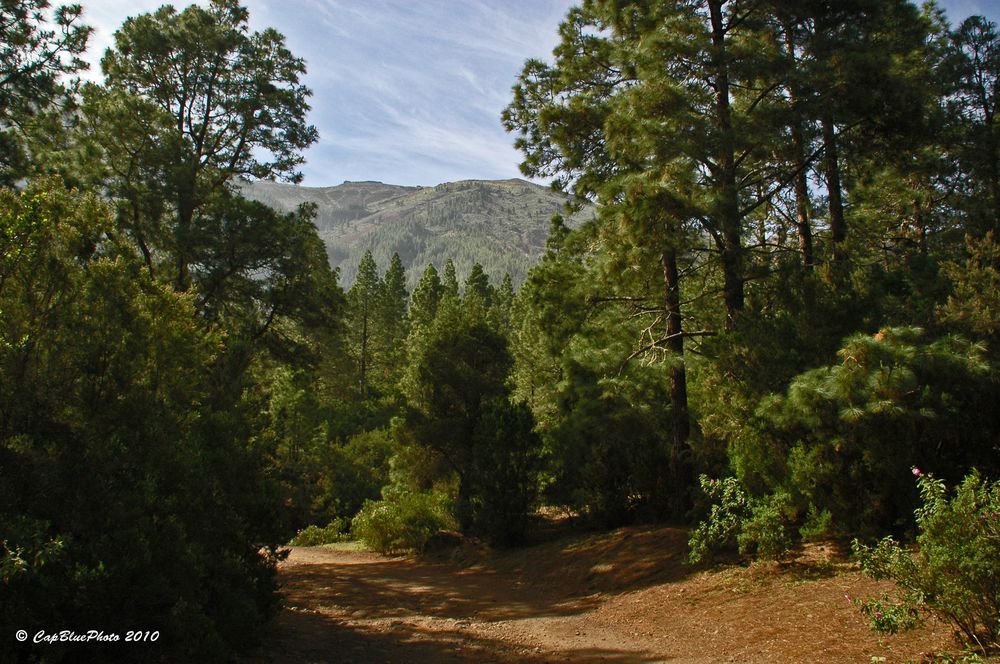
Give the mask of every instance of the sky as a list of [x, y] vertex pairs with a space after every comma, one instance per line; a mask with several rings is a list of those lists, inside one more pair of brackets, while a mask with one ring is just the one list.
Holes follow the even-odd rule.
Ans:
[[[519, 177], [520, 156], [500, 122], [500, 114], [511, 98], [511, 88], [528, 58], [548, 59], [558, 40], [558, 25], [575, 0], [242, 0], [249, 10], [251, 30], [273, 27], [283, 34], [292, 53], [307, 60], [306, 85], [313, 90], [309, 120], [319, 130], [320, 140], [305, 153], [304, 186], [334, 186], [345, 181], [374, 180], [392, 184], [429, 186], [462, 179], [503, 179]], [[118, 26], [129, 16], [157, 9], [163, 0], [78, 0], [84, 5], [84, 21], [95, 28], [89, 51], [92, 79], [100, 80], [99, 60]], [[941, 0], [953, 24], [972, 14], [982, 14], [1000, 23], [1000, 0]], [[180, 9], [191, 2], [182, 0], [172, 3]]]

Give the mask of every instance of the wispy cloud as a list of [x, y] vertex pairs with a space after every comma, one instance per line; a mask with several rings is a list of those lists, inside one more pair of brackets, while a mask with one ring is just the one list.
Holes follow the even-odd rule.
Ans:
[[572, 4], [570, 0], [462, 0], [371, 0], [365, 3], [343, 0], [306, 0], [302, 12], [286, 12], [277, 27], [288, 35], [290, 46], [308, 60], [309, 83], [315, 91], [313, 121], [321, 132], [321, 144], [309, 152], [306, 183], [320, 185], [348, 179], [375, 179], [403, 184], [436, 184], [444, 179], [517, 177], [519, 158], [498, 119], [510, 96], [510, 88], [526, 58], [546, 56], [556, 43], [558, 22]]
[[[558, 24], [574, 0], [246, 0], [253, 29], [272, 26], [285, 34], [290, 50], [308, 62], [307, 84], [313, 89], [311, 121], [320, 130], [321, 142], [307, 153], [306, 184], [320, 186], [347, 180], [372, 179], [401, 184], [431, 184], [461, 178], [502, 178], [518, 176], [518, 156], [498, 119], [510, 96], [510, 88], [526, 58], [548, 56], [556, 42]], [[99, 79], [99, 54], [112, 43], [112, 33], [127, 16], [154, 10], [162, 3], [158, 0], [101, 0], [85, 5], [87, 20], [98, 29], [92, 43], [93, 80]]]
[[[272, 26], [285, 34], [290, 50], [308, 62], [307, 84], [313, 89], [311, 121], [320, 130], [320, 142], [307, 153], [305, 184], [321, 186], [348, 180], [378, 180], [400, 184], [431, 184], [462, 178], [517, 178], [519, 158], [498, 119], [510, 96], [510, 90], [526, 58], [547, 58], [557, 41], [557, 26], [575, 0], [246, 0], [254, 30]], [[98, 28], [93, 43], [94, 78], [99, 77], [99, 55], [111, 42], [111, 34], [126, 16], [156, 9], [161, 0], [84, 0], [87, 20]], [[986, 12], [994, 21], [1000, 11], [995, 0], [943, 0], [953, 23], [972, 13]]]

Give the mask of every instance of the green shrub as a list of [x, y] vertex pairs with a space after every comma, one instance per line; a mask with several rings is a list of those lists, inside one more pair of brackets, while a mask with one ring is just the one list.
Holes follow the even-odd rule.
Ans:
[[[197, 318], [194, 298], [152, 278], [144, 263], [116, 232], [111, 212], [98, 198], [64, 189], [60, 180], [32, 182], [23, 192], [0, 190], [0, 312], [0, 392], [4, 400], [4, 422], [0, 436], [0, 630], [0, 661], [228, 661], [251, 645], [278, 607], [275, 579], [281, 518], [276, 485], [267, 474], [266, 458], [253, 444], [261, 405], [247, 375], [231, 369], [243, 347]], [[93, 651], [70, 651], [71, 644], [19, 643], [10, 636], [18, 629], [81, 629], [83, 625], [121, 634], [130, 629], [161, 631], [162, 638], [133, 652], [126, 643], [95, 645]]]
[[424, 493], [390, 489], [385, 490], [385, 497], [380, 501], [367, 501], [361, 510], [352, 521], [352, 534], [369, 548], [384, 553], [407, 551], [422, 551], [429, 538], [440, 530], [454, 529], [458, 526], [450, 510], [450, 501], [443, 493], [435, 492]]
[[799, 530], [799, 533], [803, 541], [816, 541], [829, 537], [835, 533], [832, 516], [829, 510], [819, 510], [813, 504], [808, 509], [806, 520]]
[[464, 488], [469, 497], [464, 506], [468, 511], [470, 530], [496, 544], [513, 544], [522, 540], [527, 528], [529, 514], [534, 504], [537, 492], [540, 449], [538, 437], [532, 430], [534, 424], [531, 412], [526, 406], [498, 399], [485, 404], [473, 438], [474, 460]]
[[891, 600], [887, 593], [883, 593], [879, 598], [870, 598], [866, 600], [855, 599], [854, 604], [860, 607], [861, 614], [868, 618], [872, 630], [882, 634], [893, 634], [913, 628], [918, 624], [919, 613], [905, 602]]
[[349, 530], [351, 525], [350, 519], [339, 517], [330, 522], [326, 527], [312, 525], [300, 530], [290, 542], [291, 546], [316, 546], [350, 540]]
[[[985, 652], [1000, 648], [1000, 482], [984, 482], [976, 471], [966, 477], [950, 499], [944, 482], [914, 469], [923, 504], [916, 512], [919, 534], [917, 538], [918, 551], [915, 556], [888, 537], [873, 547], [854, 542], [854, 550], [865, 573], [876, 579], [890, 579], [896, 583], [898, 595], [894, 612], [904, 617], [922, 610], [935, 614], [955, 625], [968, 643]], [[891, 613], [879, 608], [873, 608], [865, 613], [874, 619], [871, 627], [880, 631], [893, 631], [911, 626], [913, 621], [902, 622], [890, 620]], [[890, 606], [886, 598], [880, 606]]]
[[983, 345], [952, 336], [934, 338], [918, 327], [884, 328], [874, 335], [856, 334], [845, 340], [837, 363], [807, 371], [793, 378], [784, 395], [762, 399], [748, 425], [759, 430], [758, 435], [744, 435], [731, 462], [738, 478], [759, 494], [784, 489], [793, 497], [797, 512], [804, 514], [811, 510], [815, 515], [807, 530], [813, 537], [820, 531], [822, 513], [829, 512], [828, 533], [845, 532], [868, 534], [905, 531], [913, 526], [912, 516], [920, 497], [906, 474], [915, 461], [933, 456], [936, 473], [950, 481], [957, 481], [975, 466], [991, 476], [1000, 470], [996, 446], [998, 382]]
[[780, 556], [789, 549], [792, 543], [788, 533], [787, 524], [791, 501], [785, 492], [778, 492], [763, 498], [751, 500], [751, 516], [743, 523], [741, 532], [737, 536], [739, 552], [744, 555], [753, 554], [758, 558], [773, 559]]
[[317, 521], [342, 517], [349, 518], [357, 513], [367, 500], [378, 500], [382, 486], [389, 484], [389, 460], [395, 451], [390, 433], [383, 428], [352, 435], [346, 442], [326, 445], [319, 462], [320, 476], [318, 483], [319, 494], [316, 499]]
[[735, 550], [737, 546], [737, 539], [744, 521], [750, 516], [751, 510], [750, 502], [738, 480], [732, 477], [719, 480], [702, 475], [699, 479], [701, 489], [712, 503], [708, 516], [693, 530], [689, 540], [690, 553], [689, 560], [694, 563], [702, 562], [713, 552], [727, 550]]
[[712, 503], [708, 516], [694, 529], [689, 540], [689, 562], [697, 563], [707, 559], [712, 553], [729, 550], [738, 550], [740, 554], [754, 554], [763, 558], [773, 558], [782, 554], [791, 544], [786, 525], [790, 501], [787, 495], [781, 492], [761, 498], [750, 497], [736, 478], [711, 479], [703, 475], [699, 479], [701, 489]]
[[658, 478], [668, 462], [662, 443], [662, 432], [669, 429], [669, 421], [661, 409], [650, 405], [670, 400], [665, 386], [647, 375], [633, 374], [634, 391], [622, 382], [601, 381], [600, 371], [571, 361], [564, 366], [565, 377], [558, 387], [559, 423], [546, 432], [547, 465], [552, 477], [545, 487], [545, 499], [552, 504], [564, 505], [580, 513], [599, 527], [612, 529], [635, 519], [637, 509], [646, 504], [658, 509]]

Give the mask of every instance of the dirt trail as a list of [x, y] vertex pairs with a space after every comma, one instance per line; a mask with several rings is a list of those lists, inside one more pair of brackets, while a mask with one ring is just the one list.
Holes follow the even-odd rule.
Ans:
[[484, 662], [870, 662], [875, 655], [889, 662], [920, 661], [924, 652], [956, 649], [946, 626], [932, 623], [912, 634], [881, 638], [870, 633], [848, 597], [875, 595], [881, 587], [861, 577], [846, 563], [817, 546], [792, 563], [698, 571], [682, 564], [685, 532], [670, 528], [624, 529], [600, 536], [578, 536], [489, 557], [473, 564], [386, 557], [364, 552], [316, 548], [295, 548], [280, 569], [287, 605], [256, 662], [412, 662], [417, 663]]

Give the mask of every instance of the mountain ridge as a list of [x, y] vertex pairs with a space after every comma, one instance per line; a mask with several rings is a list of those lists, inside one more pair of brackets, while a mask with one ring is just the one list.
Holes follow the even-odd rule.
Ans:
[[245, 182], [241, 187], [243, 195], [287, 212], [306, 202], [317, 205], [315, 222], [333, 268], [338, 269], [345, 289], [353, 283], [359, 260], [366, 250], [371, 250], [380, 270], [385, 270], [393, 253], [399, 253], [407, 273], [407, 283], [411, 289], [430, 262], [441, 271], [448, 258], [454, 261], [460, 281], [466, 277], [474, 263], [480, 263], [494, 283], [499, 283], [506, 271], [517, 285], [523, 282], [528, 270], [543, 254], [552, 216], [558, 213], [565, 217], [568, 225], [575, 227], [595, 214], [590, 205], [571, 215], [565, 214], [568, 196], [517, 177], [504, 180], [467, 179], [430, 186], [404, 186], [372, 181], [350, 181], [327, 187], [308, 187], [268, 181]]

